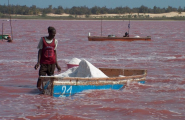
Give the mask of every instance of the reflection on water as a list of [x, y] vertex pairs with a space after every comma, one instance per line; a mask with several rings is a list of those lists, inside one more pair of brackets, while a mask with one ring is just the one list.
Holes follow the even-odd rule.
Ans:
[[[184, 62], [185, 58], [184, 52], [185, 50], [185, 26], [184, 21], [131, 21], [130, 35], [135, 36], [152, 36], [152, 41], [116, 42], [111, 41], [101, 42], [90, 42], [87, 38], [89, 32], [93, 35], [101, 35], [101, 21], [88, 21], [40, 20], [18, 20], [16, 21], [12, 21], [14, 37], [14, 43], [8, 43], [4, 41], [0, 41], [0, 72], [0, 97], [0, 109], [0, 119], [77, 119], [81, 120], [90, 119], [137, 119], [183, 119], [185, 116], [184, 112], [185, 104], [185, 91], [184, 93], [185, 84], [184, 80], [185, 76], [184, 72], [185, 66]], [[145, 84], [131, 83], [124, 90], [100, 90], [86, 91], [67, 98], [54, 98], [50, 96], [41, 95], [36, 88], [36, 83], [38, 75], [38, 71], [33, 68], [37, 61], [37, 54], [38, 50], [36, 48], [41, 36], [47, 35], [47, 26], [54, 26], [57, 31], [56, 38], [58, 39], [59, 43], [57, 50], [58, 56], [58, 62], [62, 68], [62, 72], [67, 69], [66, 63], [74, 57], [86, 59], [97, 67], [122, 68], [147, 69], [148, 71], [147, 80]], [[127, 30], [128, 21], [103, 21], [103, 35], [113, 34], [117, 36], [122, 36]], [[4, 23], [4, 33], [10, 34], [9, 23], [2, 20], [0, 20], [0, 24]], [[57, 71], [54, 72], [58, 75]]]

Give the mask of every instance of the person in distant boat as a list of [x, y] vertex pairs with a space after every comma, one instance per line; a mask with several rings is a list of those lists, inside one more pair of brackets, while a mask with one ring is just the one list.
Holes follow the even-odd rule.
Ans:
[[125, 35], [122, 37], [129, 37], [129, 33], [125, 32]]
[[6, 42], [13, 42], [13, 40], [12, 40], [10, 35], [9, 34], [7, 38], [5, 38], [3, 39], [8, 41]]
[[[39, 76], [46, 76], [46, 75], [50, 76], [54, 75], [55, 66], [57, 68], [59, 72], [61, 71], [61, 67], [58, 64], [57, 59], [57, 55], [56, 50], [58, 43], [57, 39], [55, 39], [56, 29], [53, 27], [49, 26], [48, 28], [48, 32], [49, 36], [41, 37], [40, 41], [37, 48], [39, 49], [38, 54], [38, 61], [34, 68], [35, 68], [36, 71], [39, 66], [40, 66], [39, 72]], [[41, 84], [41, 79], [38, 78], [37, 84], [37, 88], [41, 91], [42, 91]]]

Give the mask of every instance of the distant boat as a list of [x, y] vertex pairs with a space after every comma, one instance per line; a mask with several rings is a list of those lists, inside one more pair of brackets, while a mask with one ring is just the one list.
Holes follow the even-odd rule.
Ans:
[[[4, 24], [2, 22], [2, 35], [0, 35], [0, 39], [3, 39], [1, 40], [6, 39], [7, 39], [8, 36], [12, 38], [11, 39], [10, 41], [14, 40], [13, 39], [13, 34], [12, 25], [11, 20], [12, 22], [11, 17], [10, 11], [9, 10], [9, 15], [10, 19], [6, 19], [5, 21], [6, 21], [10, 22], [11, 32], [11, 37], [10, 35], [6, 35], [6, 33], [4, 36], [3, 31]], [[9, 0], [8, 1], [8, 8], [9, 6], [10, 7], [9, 2]], [[9, 8], [9, 9], [10, 9], [10, 8]], [[3, 21], [4, 21], [4, 20], [3, 20]]]
[[8, 39], [6, 38], [10, 35], [4, 34], [6, 35], [0, 35], [0, 39]]
[[106, 89], [112, 89], [117, 90], [122, 89], [129, 83], [134, 81], [136, 82], [145, 83], [146, 76], [147, 74], [147, 70], [143, 70], [125, 69], [126, 70], [121, 69], [103, 68], [99, 68], [102, 72], [108, 76], [108, 78], [96, 78], [76, 77], [67, 77], [47, 76], [40, 76], [39, 78], [42, 80], [43, 94], [48, 95], [50, 95], [56, 97], [70, 96], [81, 92], [87, 90]]
[[88, 36], [88, 40], [91, 41], [142, 41], [140, 40], [145, 41], [151, 41], [151, 37], [150, 36], [144, 37], [137, 37], [139, 36], [133, 37], [123, 37], [109, 36], [108, 37], [104, 36]]
[[2, 20], [5, 21], [11, 21], [8, 19], [6, 20]]
[[129, 19], [128, 30], [128, 34], [126, 31], [125, 36], [121, 37], [118, 37], [114, 35], [102, 36], [102, 19], [101, 21], [101, 36], [91, 36], [90, 32], [89, 31], [88, 40], [91, 41], [131, 41], [129, 42], [134, 41], [142, 41], [140, 40], [145, 41], [151, 41], [151, 36], [141, 37], [140, 36], [130, 37], [129, 34], [130, 25], [130, 21]]

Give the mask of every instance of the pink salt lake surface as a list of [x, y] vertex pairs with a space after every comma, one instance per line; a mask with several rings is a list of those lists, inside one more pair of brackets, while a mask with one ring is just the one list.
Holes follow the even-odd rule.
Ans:
[[[91, 120], [95, 119], [100, 120], [160, 120], [166, 120], [185, 119], [185, 35], [185, 21], [131, 21], [130, 36], [152, 36], [152, 41], [116, 42], [112, 41], [98, 42], [94, 42], [88, 41], [87, 36], [89, 32], [93, 35], [101, 35], [101, 21], [75, 21], [53, 20], [17, 20], [12, 22], [14, 43], [8, 43], [0, 40], [0, 119], [14, 119], [18, 120], [27, 119], [53, 119], [84, 120], [88, 119]], [[36, 84], [38, 75], [38, 70], [34, 70], [34, 66], [37, 61], [37, 47], [40, 37], [47, 35], [47, 26], [54, 26], [57, 31], [56, 38], [58, 39], [59, 43], [57, 50], [58, 56], [58, 62], [61, 67], [63, 72], [67, 69], [66, 64], [68, 62], [73, 58], [84, 58], [97, 67], [121, 68], [132, 69], [148, 69], [147, 79], [145, 84], [131, 83], [123, 90], [103, 90], [85, 91], [70, 97], [62, 98], [56, 98], [44, 95], [40, 95], [36, 88]], [[113, 34], [117, 36], [122, 36], [127, 30], [128, 21], [103, 21], [103, 35]], [[10, 27], [9, 22], [0, 20], [0, 25], [4, 24], [4, 33], [10, 34]], [[58, 75], [57, 71], [54, 72]]]

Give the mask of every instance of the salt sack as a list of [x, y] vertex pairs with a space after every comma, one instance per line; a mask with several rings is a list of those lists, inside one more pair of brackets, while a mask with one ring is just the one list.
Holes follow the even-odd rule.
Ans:
[[79, 64], [81, 60], [77, 58], [74, 58], [68, 63], [67, 64], [68, 69], [74, 67], [79, 66]]
[[71, 68], [64, 72], [60, 74], [54, 76], [59, 77], [83, 77], [98, 78], [105, 78], [109, 76], [107, 76], [100, 70], [93, 65], [91, 63], [84, 59], [83, 58], [79, 64], [79, 66]]
[[77, 58], [75, 58], [71, 59], [68, 63], [69, 64], [80, 65], [78, 64], [82, 61], [81, 60]]

